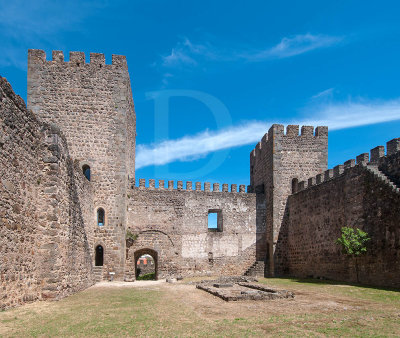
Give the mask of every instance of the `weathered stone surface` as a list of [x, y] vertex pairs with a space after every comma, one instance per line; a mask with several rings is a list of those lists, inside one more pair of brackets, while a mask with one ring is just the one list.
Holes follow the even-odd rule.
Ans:
[[389, 152], [389, 144], [393, 149], [393, 144], [395, 145], [400, 144], [400, 139], [395, 139], [388, 142], [388, 156], [382, 157], [379, 158], [378, 166], [379, 170], [383, 172], [389, 179], [399, 187], [400, 187], [400, 149], [396, 152]]
[[[339, 245], [334, 242], [340, 237], [342, 227], [356, 227], [366, 231], [371, 239], [365, 256], [357, 258], [359, 267], [358, 282], [372, 285], [400, 287], [400, 226], [399, 222], [400, 196], [399, 190], [395, 188], [388, 182], [383, 174], [379, 175], [360, 164], [354, 167], [350, 167], [341, 175], [288, 197], [287, 210], [287, 216], [282, 224], [279, 243], [283, 258], [284, 274], [291, 276], [321, 278], [353, 282], [357, 282], [355, 260], [343, 254]], [[389, 169], [394, 161], [392, 157], [380, 160], [382, 164], [387, 160]]]
[[[89, 247], [93, 254], [97, 245], [102, 245], [104, 249], [104, 276], [107, 277], [109, 271], [114, 271], [116, 279], [123, 279], [124, 275], [126, 219], [126, 199], [129, 180], [135, 179], [135, 146], [136, 122], [129, 75], [125, 57], [113, 55], [112, 64], [106, 66], [104, 54], [90, 53], [90, 62], [86, 64], [84, 53], [71, 52], [69, 62], [64, 62], [63, 51], [54, 51], [52, 61], [46, 61], [45, 52], [38, 50], [28, 50], [28, 94], [27, 105], [37, 116], [61, 130], [67, 141], [70, 154], [82, 169], [85, 164], [91, 167], [91, 179], [90, 184], [93, 188], [93, 206], [91, 217], [87, 219], [88, 225], [94, 233]], [[96, 211], [99, 207], [105, 210], [105, 223], [102, 227], [97, 226]], [[44, 160], [49, 163], [56, 162], [55, 153]]]
[[299, 126], [288, 126], [285, 134], [283, 125], [274, 124], [250, 154], [250, 178], [251, 190], [258, 193], [257, 224], [257, 232], [259, 237], [257, 249], [257, 260], [266, 260], [266, 271], [270, 276], [281, 272], [283, 268], [281, 260], [282, 254], [276, 250], [281, 226], [285, 214], [287, 197], [292, 193], [292, 184], [293, 180], [301, 181], [325, 171], [327, 167], [327, 155], [328, 133], [327, 127], [317, 127], [314, 136], [314, 128], [309, 126], [303, 126], [299, 136]]
[[[131, 232], [137, 234], [137, 238], [127, 250], [125, 273], [132, 278], [134, 274], [135, 262], [135, 253], [144, 248], [150, 249], [158, 253], [158, 277], [162, 278], [171, 275], [181, 274], [185, 275], [230, 274], [242, 274], [255, 262], [256, 232], [256, 194], [248, 194], [225, 192], [149, 189], [132, 188], [129, 193], [127, 220], [128, 228]], [[223, 232], [210, 232], [208, 228], [208, 212], [212, 209], [220, 209], [223, 217]]]
[[255, 300], [266, 300], [294, 298], [294, 293], [286, 290], [276, 290], [264, 285], [252, 282], [235, 282], [231, 284], [223, 283], [212, 283], [204, 281], [197, 284], [196, 288], [203, 290], [222, 299], [226, 301]]
[[[0, 175], [1, 179], [0, 190], [1, 199], [0, 204], [0, 285], [1, 293], [0, 308], [6, 308], [38, 299], [59, 298], [90, 286], [92, 281], [90, 256], [87, 235], [89, 229], [85, 228], [84, 217], [93, 207], [90, 202], [91, 190], [81, 172], [76, 170], [70, 157], [65, 139], [61, 136], [54, 138], [52, 129], [39, 121], [31, 112], [27, 111], [21, 98], [15, 95], [7, 81], [0, 77], [0, 129], [5, 141], [0, 152]], [[58, 165], [56, 169], [42, 160], [51, 156], [54, 148], [56, 144], [60, 156], [56, 161]], [[49, 137], [56, 140], [57, 144], [46, 142]], [[55, 231], [49, 231], [53, 227]]]

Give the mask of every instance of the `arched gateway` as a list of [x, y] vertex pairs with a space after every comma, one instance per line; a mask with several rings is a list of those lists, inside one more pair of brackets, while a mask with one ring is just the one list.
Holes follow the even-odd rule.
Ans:
[[[152, 273], [154, 272], [154, 278], [148, 278], [156, 280], [158, 279], [158, 254], [155, 250], [147, 248], [143, 248], [138, 250], [134, 252], [135, 272], [135, 278], [138, 279], [144, 274], [149, 275], [149, 272]], [[144, 271], [144, 267], [146, 267], [149, 269]], [[147, 256], [152, 256], [150, 257]]]

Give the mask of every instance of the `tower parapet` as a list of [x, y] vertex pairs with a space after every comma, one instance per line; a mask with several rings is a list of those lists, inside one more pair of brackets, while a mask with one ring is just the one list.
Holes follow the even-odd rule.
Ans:
[[85, 52], [73, 51], [69, 52], [69, 61], [65, 61], [65, 59], [63, 51], [52, 51], [52, 59], [47, 61], [45, 51], [37, 49], [28, 49], [28, 64], [32, 66], [32, 65], [37, 64], [63, 64], [64, 66], [77, 67], [81, 67], [93, 65], [98, 66], [107, 66], [107, 68], [127, 68], [127, 64], [126, 57], [122, 55], [118, 55], [112, 54], [112, 64], [106, 64], [105, 55], [101, 53], [90, 53], [90, 60], [87, 64], [86, 61]]
[[[186, 181], [186, 185], [184, 187], [183, 181], [176, 181], [176, 185], [171, 179], [168, 183], [168, 190], [174, 191], [195, 192], [223, 193], [246, 193], [246, 185], [231, 184], [230, 190], [228, 190], [228, 184], [223, 182], [221, 191], [221, 185], [218, 183], [213, 183], [212, 188], [210, 182], [204, 182], [203, 184], [200, 182], [195, 182], [195, 190], [192, 189], [193, 185], [193, 181]], [[137, 188], [143, 190], [166, 190], [164, 180], [158, 180], [158, 184], [157, 188], [154, 179], [149, 179], [146, 186], [146, 179], [139, 179], [139, 185], [140, 186], [136, 187], [133, 180], [131, 184], [131, 189]], [[251, 193], [250, 186], [247, 186], [247, 193]], [[237, 190], [239, 185], [239, 191]]]
[[275, 272], [279, 273], [279, 260], [275, 248], [279, 235], [279, 231], [284, 217], [287, 197], [291, 194], [293, 181], [301, 181], [311, 176], [323, 173], [327, 168], [328, 126], [319, 126], [315, 128], [311, 126], [287, 125], [286, 130], [282, 124], [274, 124], [252, 151], [250, 155], [250, 190], [262, 195], [265, 199], [266, 211], [265, 220], [258, 220], [260, 229], [265, 223], [266, 257], [269, 275], [274, 275]]

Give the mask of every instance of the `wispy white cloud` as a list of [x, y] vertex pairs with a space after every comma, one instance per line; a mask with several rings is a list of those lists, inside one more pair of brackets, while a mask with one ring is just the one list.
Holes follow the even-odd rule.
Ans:
[[324, 90], [312, 96], [311, 99], [314, 100], [328, 97], [332, 97], [334, 90], [334, 88], [330, 88], [325, 90]]
[[272, 47], [250, 53], [245, 53], [240, 56], [249, 61], [261, 61], [273, 59], [279, 59], [286, 58], [302, 54], [317, 49], [330, 47], [339, 43], [344, 39], [341, 37], [322, 35], [307, 34], [290, 37], [285, 37], [276, 45]]
[[167, 55], [162, 56], [162, 66], [167, 67], [197, 66], [201, 60], [212, 61], [236, 61], [259, 62], [275, 59], [279, 59], [291, 57], [305, 53], [317, 49], [330, 47], [338, 44], [344, 40], [343, 37], [324, 35], [319, 34], [315, 35], [308, 33], [307, 34], [297, 35], [290, 37], [285, 37], [276, 45], [267, 47], [250, 49], [245, 47], [218, 48], [213, 45], [209, 42], [205, 43], [195, 43], [187, 38], [183, 39], [176, 44]]
[[268, 123], [264, 122], [253, 122], [237, 127], [233, 127], [214, 132], [206, 131], [200, 133], [192, 136], [188, 136], [175, 140], [167, 140], [158, 144], [144, 145], [138, 145], [137, 149], [136, 168], [139, 168], [151, 165], [161, 165], [176, 161], [184, 161], [196, 159], [215, 151], [239, 146], [250, 143], [254, 143], [258, 139], [258, 135], [263, 135], [268, 127]]
[[162, 82], [163, 86], [164, 86], [168, 85], [169, 81], [169, 79], [173, 77], [173, 74], [166, 72], [168, 73], [164, 73], [163, 76]]
[[[180, 161], [189, 161], [219, 150], [257, 143], [268, 130], [273, 121], [255, 121], [213, 132], [205, 131], [195, 135], [189, 136], [174, 140], [167, 140], [157, 144], [141, 145], [137, 146], [136, 169], [152, 165], [162, 165], [173, 162]], [[289, 124], [312, 125], [327, 125], [330, 130], [335, 130], [374, 124], [391, 121], [400, 120], [400, 98], [395, 100], [379, 102], [380, 101], [363, 101], [339, 103], [335, 103], [306, 109], [304, 113], [310, 115], [310, 118], [300, 118], [296, 120], [278, 121], [280, 123]]]
[[187, 38], [183, 38], [182, 40], [178, 42], [174, 48], [172, 48], [170, 53], [166, 55], [162, 56], [162, 65], [166, 67], [175, 67], [184, 65], [195, 66], [199, 63], [195, 59], [200, 56], [204, 58], [211, 59], [217, 58], [222, 56], [215, 54], [211, 45], [201, 44], [196, 44], [192, 42]]
[[171, 67], [174, 66], [182, 64], [197, 65], [197, 62], [187, 53], [186, 53], [182, 50], [174, 47], [169, 55], [163, 57], [163, 66]]
[[342, 103], [330, 103], [308, 109], [313, 117], [309, 119], [305, 119], [301, 121], [301, 124], [316, 124], [329, 126], [330, 130], [334, 130], [343, 129], [374, 124], [393, 121], [400, 120], [400, 98], [387, 101], [370, 101], [364, 100], [350, 101]]

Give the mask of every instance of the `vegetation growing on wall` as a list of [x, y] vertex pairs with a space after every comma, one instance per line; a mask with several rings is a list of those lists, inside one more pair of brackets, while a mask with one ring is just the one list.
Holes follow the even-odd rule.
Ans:
[[128, 247], [132, 246], [135, 240], [137, 240], [138, 236], [138, 234], [136, 234], [132, 233], [129, 229], [126, 232], [126, 244]]

